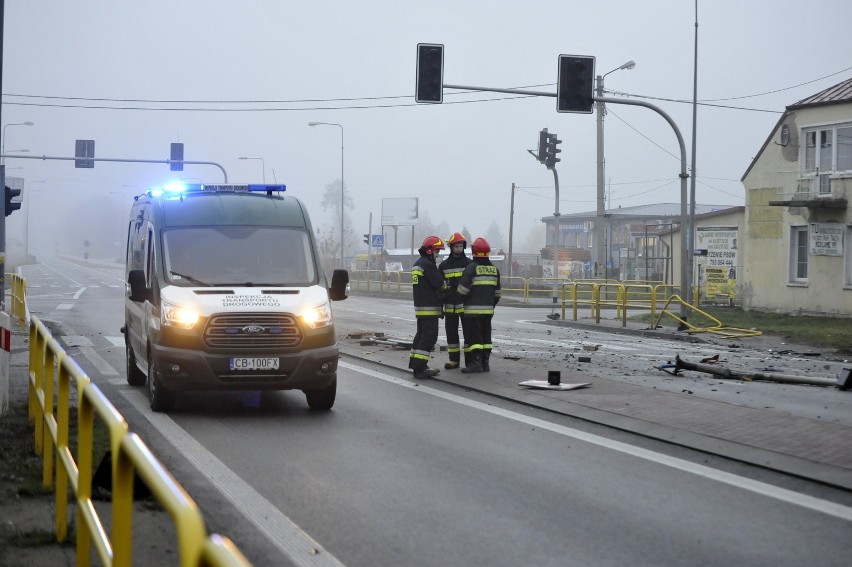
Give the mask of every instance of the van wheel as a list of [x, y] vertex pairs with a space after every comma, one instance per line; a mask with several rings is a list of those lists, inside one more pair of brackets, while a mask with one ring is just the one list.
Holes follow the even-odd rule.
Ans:
[[149, 361], [147, 381], [148, 385], [149, 404], [152, 410], [156, 412], [161, 412], [168, 411], [173, 408], [175, 397], [175, 393], [164, 389], [161, 381], [156, 376], [156, 370], [154, 361]]
[[336, 388], [337, 382], [336, 376], [332, 383], [327, 387], [323, 389], [311, 390], [304, 390], [308, 405], [311, 410], [330, 410], [334, 404], [336, 396]]
[[126, 344], [126, 375], [128, 384], [132, 386], [140, 386], [145, 384], [147, 379], [146, 375], [137, 367], [135, 355], [129, 344]]

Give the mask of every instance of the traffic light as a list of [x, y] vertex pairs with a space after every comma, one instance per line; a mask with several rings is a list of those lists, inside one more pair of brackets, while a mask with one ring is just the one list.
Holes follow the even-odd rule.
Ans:
[[370, 243], [370, 235], [368, 234], [363, 234], [364, 238], [363, 242], [369, 245]]
[[592, 113], [593, 103], [595, 58], [590, 56], [560, 55], [558, 67], [557, 112]]
[[184, 149], [184, 143], [171, 143], [170, 150], [170, 171], [183, 171]]
[[15, 197], [18, 197], [21, 193], [21, 189], [13, 189], [8, 186], [5, 186], [5, 215], [9, 216], [12, 212], [21, 208], [21, 201], [14, 202], [11, 200]]
[[545, 165], [549, 168], [554, 168], [556, 164], [562, 160], [555, 155], [563, 151], [557, 147], [562, 141], [558, 139], [556, 134], [548, 134], [546, 157]]
[[417, 44], [417, 50], [416, 102], [441, 103], [443, 96], [443, 44]]
[[540, 135], [538, 149], [538, 153], [537, 158], [539, 162], [543, 164], [546, 162], [547, 152], [547, 148], [549, 137], [547, 128], [545, 128], [540, 131]]

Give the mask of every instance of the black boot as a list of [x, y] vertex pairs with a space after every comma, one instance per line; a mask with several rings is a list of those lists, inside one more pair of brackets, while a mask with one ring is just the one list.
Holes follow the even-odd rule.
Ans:
[[449, 362], [445, 363], [444, 368], [449, 370], [454, 369], [460, 368], [460, 364], [459, 360], [450, 360]]
[[490, 372], [490, 361], [491, 351], [484, 351], [482, 354], [482, 359], [481, 364], [484, 372]]
[[418, 369], [414, 370], [414, 379], [422, 379], [431, 378], [439, 374], [439, 369], [430, 369], [426, 367], [423, 367]]
[[483, 368], [481, 362], [481, 357], [480, 353], [476, 352], [470, 354], [470, 363], [466, 365], [465, 369], [462, 369], [462, 373], [478, 373], [483, 372]]

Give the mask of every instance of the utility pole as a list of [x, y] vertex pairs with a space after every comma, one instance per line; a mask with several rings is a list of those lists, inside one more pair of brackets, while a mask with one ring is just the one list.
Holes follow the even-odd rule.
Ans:
[[[5, 171], [5, 164], [0, 165], [0, 183], [2, 183], [4, 194], [4, 198], [0, 200], [0, 293], [0, 310], [5, 309], [5, 270], [6, 248], [6, 230], [5, 189], [6, 180]], [[0, 93], [2, 93], [3, 60], [4, 30], [4, 18], [5, 4], [4, 0], [0, 0]], [[0, 111], [0, 124], [2, 124], [2, 111]], [[0, 100], [0, 109], [2, 108], [2, 103]]]
[[513, 228], [514, 206], [514, 199], [516, 186], [513, 182], [511, 188], [510, 211], [509, 236], [508, 251], [508, 273], [510, 277], [514, 276], [512, 264], [513, 246]]

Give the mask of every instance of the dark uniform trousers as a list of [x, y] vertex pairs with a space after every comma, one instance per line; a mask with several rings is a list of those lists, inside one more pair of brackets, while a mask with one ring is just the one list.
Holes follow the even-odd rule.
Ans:
[[449, 361], [460, 362], [460, 354], [462, 350], [460, 341], [459, 326], [461, 323], [462, 334], [464, 337], [464, 353], [468, 353], [470, 344], [467, 327], [467, 319], [460, 313], [452, 313], [445, 310], [444, 316], [446, 337], [447, 340]]
[[470, 346], [466, 346], [465, 353], [480, 353], [483, 359], [489, 360], [492, 348], [491, 336], [493, 315], [469, 315], [465, 314], [464, 319], [466, 324], [465, 337]]
[[431, 352], [438, 340], [439, 320], [438, 316], [423, 316], [417, 318], [417, 328], [412, 344], [412, 348], [409, 360], [409, 368], [416, 371], [427, 368]]

